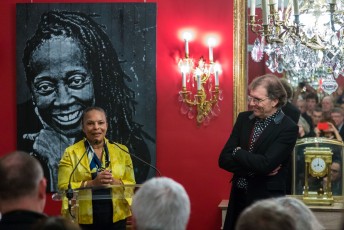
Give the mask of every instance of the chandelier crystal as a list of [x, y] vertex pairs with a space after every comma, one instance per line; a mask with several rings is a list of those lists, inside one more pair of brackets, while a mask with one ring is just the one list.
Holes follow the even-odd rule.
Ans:
[[262, 0], [262, 19], [256, 19], [255, 10], [255, 0], [251, 0], [250, 20], [249, 25], [252, 31], [258, 35], [255, 41], [251, 52], [251, 56], [254, 61], [259, 62], [263, 59], [264, 53], [269, 57], [265, 64], [273, 72], [281, 73], [285, 72], [289, 81], [293, 86], [297, 86], [301, 82], [306, 82], [316, 89], [321, 87], [323, 91], [329, 94], [335, 92], [338, 86], [336, 80], [339, 76], [344, 75], [344, 44], [343, 37], [344, 21], [343, 0], [291, 0], [285, 5], [283, 0], [278, 4], [278, 0]]

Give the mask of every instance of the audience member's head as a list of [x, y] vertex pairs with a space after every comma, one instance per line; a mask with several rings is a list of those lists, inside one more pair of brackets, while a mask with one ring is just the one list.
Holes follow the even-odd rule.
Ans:
[[331, 179], [332, 182], [341, 181], [342, 173], [341, 169], [341, 165], [340, 161], [336, 160], [333, 160], [333, 161], [330, 167]]
[[275, 229], [284, 230], [296, 230], [296, 226], [295, 221], [293, 217], [288, 210], [288, 209], [279, 204], [275, 201], [271, 199], [266, 199], [258, 201], [247, 208], [240, 215], [236, 225], [236, 230], [277, 230]]
[[305, 113], [306, 111], [306, 101], [304, 99], [300, 98], [298, 100], [297, 98], [296, 105], [299, 110], [300, 110], [301, 114]]
[[344, 110], [340, 107], [336, 107], [332, 109], [331, 113], [331, 117], [334, 122], [335, 122], [335, 126], [338, 128], [343, 124], [344, 118]]
[[317, 126], [317, 125], [323, 118], [323, 113], [321, 108], [319, 107], [315, 107], [313, 111], [312, 116], [313, 125], [316, 126]]
[[295, 198], [289, 197], [278, 197], [280, 198], [275, 198], [275, 201], [279, 204], [288, 209], [289, 213], [294, 217], [296, 226], [296, 230], [320, 230], [324, 229], [324, 228], [317, 219], [316, 217], [310, 209], [301, 201]]
[[306, 104], [307, 111], [311, 114], [312, 112], [315, 108], [319, 102], [319, 101], [318, 97], [316, 93], [311, 92], [309, 93], [305, 96]]
[[32, 230], [81, 230], [81, 227], [77, 224], [76, 224], [69, 220], [63, 217], [59, 216], [50, 216], [52, 217], [47, 217], [37, 222], [32, 228]]
[[322, 100], [321, 105], [322, 107], [322, 111], [327, 113], [331, 113], [330, 112], [334, 107], [334, 102], [332, 97], [330, 96], [325, 96]]
[[15, 151], [1, 158], [0, 159], [0, 198], [1, 208], [0, 213], [5, 214], [10, 211], [19, 210], [28, 210], [38, 212], [43, 212], [46, 200], [46, 180], [43, 174], [43, 170], [39, 162], [27, 153], [19, 151]]
[[162, 177], [157, 178], [153, 178], [145, 182], [142, 186], [136, 193], [133, 198], [132, 208], [134, 229], [141, 230], [148, 230], [152, 229], [157, 230], [182, 230], [186, 229], [190, 214], [190, 200], [183, 186], [170, 178]]
[[309, 134], [310, 130], [310, 126], [306, 120], [301, 116], [300, 117], [298, 122], [299, 132], [299, 138], [301, 138]]

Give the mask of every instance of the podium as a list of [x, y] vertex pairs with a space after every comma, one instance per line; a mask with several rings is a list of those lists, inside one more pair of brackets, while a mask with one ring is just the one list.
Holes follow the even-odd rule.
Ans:
[[[82, 188], [57, 192], [52, 195], [52, 199], [56, 201], [62, 201], [62, 207], [61, 214], [66, 218], [71, 220], [72, 222], [80, 224], [84, 224], [87, 219], [92, 218], [92, 212], [89, 211], [91, 207], [92, 211], [92, 205], [94, 201], [107, 201], [115, 203], [116, 206], [121, 208], [115, 210], [117, 211], [123, 212], [123, 214], [129, 216], [131, 215], [130, 208], [132, 202], [132, 198], [135, 193], [141, 186], [137, 184], [126, 184], [122, 185], [116, 185], [102, 186]], [[72, 197], [69, 199], [66, 197]]]

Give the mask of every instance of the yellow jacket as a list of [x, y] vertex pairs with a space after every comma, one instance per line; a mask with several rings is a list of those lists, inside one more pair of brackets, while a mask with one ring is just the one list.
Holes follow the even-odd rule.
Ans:
[[[84, 139], [66, 149], [60, 161], [58, 173], [58, 189], [61, 191], [67, 191], [70, 177], [71, 177], [71, 189], [77, 189], [81, 187], [83, 181], [92, 180], [88, 157], [85, 153], [86, 149], [84, 143]], [[135, 184], [134, 172], [131, 158], [129, 154], [122, 150], [114, 144], [110, 144], [107, 139], [105, 139], [109, 152], [110, 165], [108, 169], [110, 169], [114, 178], [121, 179], [124, 184]], [[128, 189], [124, 192], [122, 187], [113, 187], [112, 190], [113, 218], [113, 223], [131, 216], [130, 205], [131, 201], [130, 194], [132, 194], [131, 189]], [[78, 223], [83, 224], [93, 224], [92, 205], [92, 193], [91, 189], [78, 190], [79, 201], [78, 216]], [[62, 215], [67, 216], [69, 215], [68, 208], [68, 201], [64, 197], [62, 205]], [[74, 168], [81, 158], [80, 163], [72, 174]], [[124, 149], [127, 150], [126, 146], [118, 144]]]

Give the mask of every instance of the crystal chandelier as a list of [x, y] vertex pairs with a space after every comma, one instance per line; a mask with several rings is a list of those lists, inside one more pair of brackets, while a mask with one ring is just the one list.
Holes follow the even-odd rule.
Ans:
[[344, 43], [343, 39], [344, 19], [343, 5], [344, 0], [290, 0], [285, 5], [284, 0], [262, 0], [262, 19], [256, 19], [255, 10], [256, 5], [255, 0], [251, 0], [249, 27], [257, 36], [251, 52], [251, 56], [254, 61], [259, 62], [263, 59], [264, 53], [269, 57], [266, 63], [269, 69], [273, 72], [281, 73], [285, 72], [289, 81], [293, 86], [297, 86], [301, 82], [306, 82], [316, 89], [320, 87], [325, 92], [329, 94], [335, 92], [338, 86], [336, 80], [339, 76], [344, 75]]

